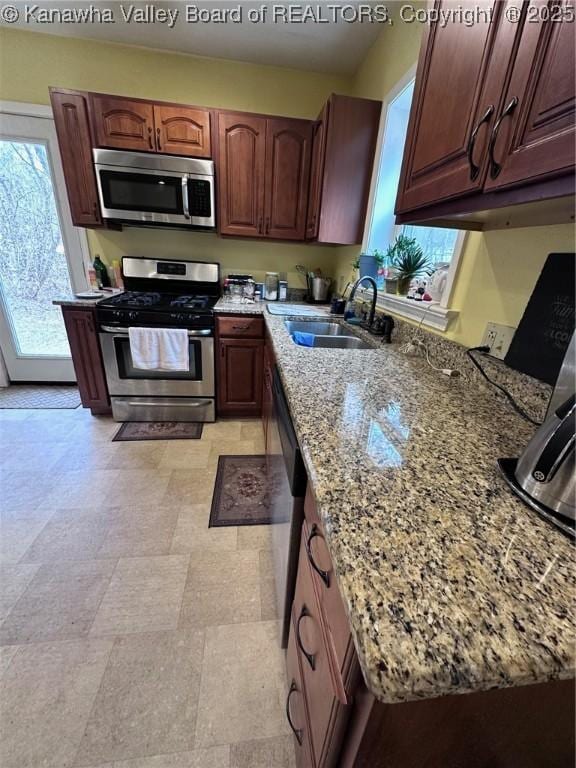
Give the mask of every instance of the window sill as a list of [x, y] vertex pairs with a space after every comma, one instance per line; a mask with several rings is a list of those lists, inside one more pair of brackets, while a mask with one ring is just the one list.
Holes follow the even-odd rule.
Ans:
[[[412, 299], [382, 292], [378, 292], [377, 309], [385, 310], [401, 317], [420, 323], [424, 326], [440, 331], [446, 331], [452, 322], [458, 315], [458, 311], [442, 307], [438, 302], [417, 302]], [[358, 297], [368, 302], [371, 298], [371, 290], [358, 291]]]

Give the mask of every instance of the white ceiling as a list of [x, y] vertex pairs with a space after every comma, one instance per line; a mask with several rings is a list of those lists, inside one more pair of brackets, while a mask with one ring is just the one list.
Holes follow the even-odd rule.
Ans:
[[[86, 38], [198, 55], [337, 74], [354, 73], [383, 26], [368, 21], [348, 23], [340, 17], [334, 22], [329, 6], [339, 5], [335, 2], [255, 2], [228, 2], [221, 0], [190, 2], [110, 2], [23, 2], [18, 0], [10, 3], [18, 8], [20, 16], [15, 23], [2, 25], [58, 35]], [[57, 23], [41, 23], [26, 15], [25, 9], [38, 6], [37, 19], [44, 9], [76, 9], [106, 11], [113, 13], [114, 23]], [[205, 12], [214, 12], [241, 8], [242, 18], [241, 23], [192, 23], [186, 20], [187, 6], [193, 6]], [[127, 13], [132, 6], [136, 10], [154, 8], [160, 13], [179, 11], [173, 29], [166, 23], [146, 23], [126, 22], [122, 12], [123, 7]], [[316, 13], [321, 6], [323, 22], [307, 22], [285, 21], [280, 8], [290, 6], [293, 14], [311, 7]], [[249, 22], [249, 12], [254, 13], [264, 5], [267, 9], [264, 22], [253, 23]], [[359, 0], [349, 0], [340, 4], [349, 16], [356, 10], [349, 7], [370, 4]]]

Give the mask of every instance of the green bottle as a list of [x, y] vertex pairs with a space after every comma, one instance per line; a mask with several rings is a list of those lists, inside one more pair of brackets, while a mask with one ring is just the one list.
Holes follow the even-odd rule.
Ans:
[[100, 258], [99, 255], [96, 255], [94, 260], [93, 265], [96, 275], [97, 282], [100, 288], [110, 287], [111, 283], [106, 266], [105, 265]]

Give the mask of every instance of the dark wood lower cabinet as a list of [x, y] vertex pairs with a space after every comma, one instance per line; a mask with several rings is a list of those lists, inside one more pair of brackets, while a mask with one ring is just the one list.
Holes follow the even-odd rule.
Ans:
[[106, 382], [95, 317], [95, 311], [93, 307], [80, 308], [63, 306], [62, 311], [69, 342], [71, 354], [82, 404], [84, 408], [89, 408], [94, 415], [107, 414], [111, 412], [110, 400]]
[[264, 343], [262, 318], [239, 316], [219, 316], [216, 321], [217, 345], [216, 369], [217, 383], [217, 408], [219, 417], [261, 417], [262, 405], [263, 362]]
[[268, 430], [273, 408], [272, 382], [273, 370], [275, 362], [270, 340], [266, 338], [264, 350], [263, 390], [262, 399], [262, 417], [265, 445], [265, 452], [268, 453]]
[[[572, 768], [574, 759], [575, 708], [574, 679], [392, 704], [382, 703], [368, 690], [360, 672], [348, 625], [343, 622], [343, 608], [328, 550], [322, 543], [323, 532], [313, 496], [309, 491], [306, 501], [296, 588], [286, 662], [288, 691], [287, 714], [294, 732], [298, 768], [469, 768]], [[327, 577], [320, 579], [314, 565]]]

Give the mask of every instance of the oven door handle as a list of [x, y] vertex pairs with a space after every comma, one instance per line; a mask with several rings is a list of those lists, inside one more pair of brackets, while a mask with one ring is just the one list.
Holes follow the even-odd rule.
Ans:
[[186, 218], [190, 219], [189, 202], [188, 186], [189, 176], [182, 177], [182, 191], [183, 209], [183, 213]]
[[[119, 335], [129, 335], [129, 328], [119, 327], [101, 326], [100, 329], [102, 332], [114, 334]], [[188, 329], [188, 337], [194, 337], [201, 336], [203, 337], [212, 336], [213, 334], [211, 329]]]
[[[169, 407], [190, 408], [196, 408], [208, 406], [214, 401], [207, 399], [205, 400], [201, 400], [194, 402], [180, 403], [171, 401]], [[160, 407], [165, 407], [166, 403], [160, 403], [152, 401], [143, 401], [129, 401], [127, 405], [131, 406]]]

